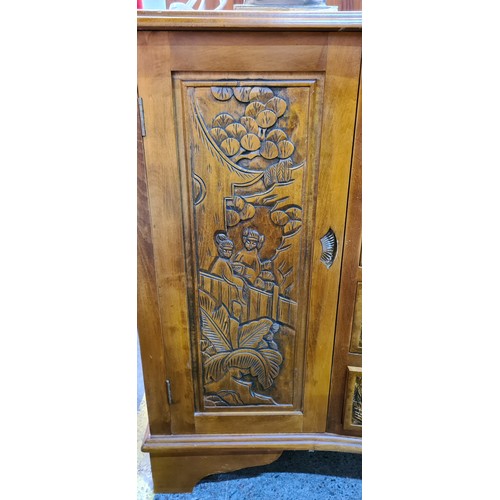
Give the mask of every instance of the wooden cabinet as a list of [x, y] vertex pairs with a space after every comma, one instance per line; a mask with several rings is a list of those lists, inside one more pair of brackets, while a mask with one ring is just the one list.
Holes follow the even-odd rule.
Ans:
[[[360, 376], [346, 376], [346, 370], [358, 369], [360, 362], [351, 362], [344, 345], [335, 340], [336, 323], [345, 331], [346, 314], [360, 322], [360, 299], [352, 309], [352, 271], [346, 272], [357, 249], [348, 247], [346, 238], [359, 222], [359, 215], [347, 216], [352, 160], [358, 153], [359, 143], [353, 152], [360, 87], [361, 45], [360, 20], [355, 14], [293, 14], [282, 12], [141, 13], [138, 37], [138, 89], [143, 117], [139, 156], [139, 329], [150, 426], [143, 449], [150, 452], [156, 492], [189, 491], [204, 475], [272, 462], [285, 449], [327, 449], [359, 452], [361, 443], [355, 428], [359, 411], [348, 402], [361, 396]], [[336, 375], [337, 343], [344, 372]], [[346, 407], [348, 423], [337, 425], [338, 416]], [[357, 195], [351, 185], [351, 198]]]

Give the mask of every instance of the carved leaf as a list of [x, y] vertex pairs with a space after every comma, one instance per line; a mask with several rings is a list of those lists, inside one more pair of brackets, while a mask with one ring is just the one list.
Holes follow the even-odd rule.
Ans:
[[224, 363], [227, 368], [237, 368], [243, 370], [249, 370], [251, 376], [255, 376], [264, 389], [269, 388], [272, 384], [279, 371], [276, 372], [275, 366], [280, 356], [278, 352], [278, 356], [273, 355], [268, 357], [273, 360], [273, 365], [260, 351], [251, 349], [238, 349], [227, 355]]
[[255, 213], [255, 208], [252, 204], [248, 203], [247, 203], [239, 214], [242, 221], [248, 220], [254, 217]]
[[260, 139], [254, 134], [250, 133], [245, 135], [244, 135], [241, 140], [241, 144], [243, 148], [249, 151], [254, 151], [260, 148], [261, 144]]
[[275, 165], [271, 165], [271, 166], [267, 168], [264, 172], [263, 179], [266, 188], [270, 188], [272, 186], [277, 182]]
[[256, 348], [262, 340], [264, 336], [268, 334], [273, 322], [271, 319], [263, 318], [240, 325], [239, 330], [238, 348]]
[[216, 127], [225, 128], [229, 125], [234, 122], [233, 118], [230, 114], [226, 113], [221, 113], [214, 118], [212, 122], [212, 127]]
[[224, 304], [217, 305], [214, 299], [208, 294], [200, 289], [199, 299], [202, 335], [211, 342], [217, 353], [230, 351], [232, 347], [230, 341], [230, 316], [228, 311]]
[[279, 157], [283, 159], [290, 157], [293, 154], [294, 150], [294, 146], [290, 141], [284, 140], [278, 143], [278, 147]]
[[286, 101], [278, 97], [272, 97], [266, 104], [266, 108], [271, 110], [278, 116], [276, 117], [280, 117], [285, 113], [287, 105]]
[[232, 90], [234, 91], [234, 95], [238, 101], [243, 102], [245, 103], [250, 101], [250, 93], [252, 88], [250, 87], [236, 87]]
[[256, 134], [258, 133], [259, 129], [258, 125], [254, 118], [253, 118], [249, 116], [243, 116], [240, 120], [241, 124], [245, 127], [248, 132]]
[[269, 368], [269, 373], [270, 377], [274, 380], [278, 376], [283, 359], [282, 355], [277, 350], [269, 349], [260, 349], [259, 351], [263, 356], [267, 360]]
[[252, 102], [246, 107], [245, 114], [246, 116], [254, 118], [262, 111], [265, 109], [265, 105], [259, 102]]
[[233, 91], [231, 87], [212, 87], [211, 89], [213, 96], [217, 99], [221, 101], [225, 101], [230, 99], [233, 95]]
[[247, 132], [246, 128], [242, 125], [238, 123], [233, 123], [226, 127], [226, 131], [230, 136], [240, 140]]
[[297, 220], [291, 220], [290, 222], [285, 225], [283, 232], [284, 235], [290, 236], [298, 232], [302, 225], [302, 222]]
[[253, 87], [250, 92], [249, 96], [251, 101], [259, 101], [266, 102], [275, 96], [273, 92], [270, 88], [266, 87]]
[[288, 159], [286, 160], [280, 160], [276, 166], [276, 177], [279, 182], [286, 182], [290, 180], [291, 178], [291, 171], [292, 161]]
[[289, 222], [290, 220], [289, 216], [284, 211], [278, 210], [274, 210], [276, 211], [271, 212], [270, 217], [273, 223], [279, 226], [283, 226]]
[[283, 140], [287, 140], [287, 136], [286, 134], [283, 130], [279, 129], [274, 129], [268, 133], [267, 136], [267, 140], [275, 142], [276, 144]]
[[273, 111], [267, 109], [262, 111], [257, 115], [256, 120], [258, 125], [262, 128], [266, 129], [270, 127], [275, 124], [277, 120], [277, 116], [276, 115]]
[[219, 144], [223, 141], [228, 138], [228, 134], [221, 128], [219, 127], [215, 127], [210, 130], [210, 133], [217, 143], [218, 144]]
[[288, 208], [285, 211], [291, 219], [301, 220], [302, 216], [302, 211], [301, 207], [293, 206]]
[[267, 159], [273, 159], [277, 157], [278, 155], [278, 149], [276, 145], [272, 142], [270, 141], [264, 141], [261, 147], [260, 152], [263, 157]]
[[246, 203], [244, 199], [242, 197], [238, 196], [234, 196], [233, 199], [233, 203], [236, 209], [239, 211], [243, 210], [243, 207], [244, 209]]
[[236, 211], [229, 208], [226, 211], [226, 222], [229, 227], [232, 227], [236, 225], [241, 221], [240, 216]]
[[232, 138], [228, 138], [223, 141], [220, 145], [221, 149], [229, 156], [234, 156], [240, 149], [240, 144], [237, 139]]
[[226, 359], [228, 355], [228, 352], [221, 352], [217, 354], [212, 356], [205, 361], [203, 366], [204, 376], [205, 382], [217, 381], [224, 376], [227, 370], [226, 365]]

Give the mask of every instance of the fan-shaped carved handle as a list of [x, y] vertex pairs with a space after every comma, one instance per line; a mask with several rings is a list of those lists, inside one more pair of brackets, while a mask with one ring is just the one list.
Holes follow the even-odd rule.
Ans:
[[331, 267], [335, 259], [337, 252], [337, 239], [333, 231], [330, 227], [327, 232], [320, 240], [322, 247], [322, 254], [320, 260], [326, 267], [328, 269]]

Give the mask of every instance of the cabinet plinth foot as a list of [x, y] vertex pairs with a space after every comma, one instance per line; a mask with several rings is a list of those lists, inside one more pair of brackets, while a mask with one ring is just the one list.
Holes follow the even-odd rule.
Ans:
[[282, 452], [272, 452], [266, 453], [236, 454], [223, 454], [176, 456], [163, 456], [151, 455], [151, 464], [155, 493], [184, 493], [191, 492], [198, 482], [205, 477], [214, 474], [234, 471], [244, 468], [270, 464], [279, 458]]

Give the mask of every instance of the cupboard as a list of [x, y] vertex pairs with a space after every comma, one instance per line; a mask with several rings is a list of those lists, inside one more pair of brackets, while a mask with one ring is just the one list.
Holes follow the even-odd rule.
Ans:
[[150, 427], [142, 449], [150, 453], [156, 492], [188, 492], [205, 475], [273, 462], [286, 448], [361, 452], [361, 351], [360, 204], [361, 28], [360, 13], [279, 12], [140, 12], [138, 19], [138, 87], [140, 118], [138, 147], [138, 322]]

